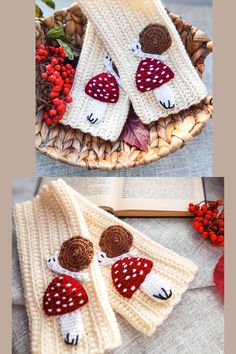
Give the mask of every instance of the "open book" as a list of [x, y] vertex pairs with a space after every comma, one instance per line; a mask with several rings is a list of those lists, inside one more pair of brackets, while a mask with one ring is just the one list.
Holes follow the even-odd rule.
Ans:
[[[193, 216], [188, 211], [188, 204], [192, 202], [196, 203], [205, 200], [204, 183], [202, 178], [194, 177], [138, 177], [65, 177], [64, 180], [77, 191], [94, 203], [106, 210], [111, 212], [120, 217], [126, 217], [135, 216], [139, 217], [172, 216]], [[40, 185], [46, 184], [56, 178], [42, 178]]]

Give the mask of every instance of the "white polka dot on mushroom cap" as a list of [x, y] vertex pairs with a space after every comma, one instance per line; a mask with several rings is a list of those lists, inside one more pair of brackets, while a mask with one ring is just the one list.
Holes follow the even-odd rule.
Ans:
[[165, 71], [161, 71], [163, 72], [160, 74], [164, 75], [165, 73]]
[[72, 298], [69, 298], [68, 301], [71, 302], [72, 300]]
[[124, 278], [127, 280], [131, 277], [129, 275]]
[[78, 296], [80, 297], [82, 294], [83, 293], [79, 293]]
[[117, 278], [113, 281], [116, 282], [118, 281], [118, 278]]
[[142, 262], [138, 262], [137, 265], [139, 266], [141, 263]]
[[67, 283], [66, 286], [67, 287], [69, 287], [73, 285], [71, 283]]
[[132, 272], [135, 273], [136, 271], [136, 269], [133, 269]]
[[67, 304], [64, 304], [61, 306], [66, 307], [67, 307]]
[[77, 290], [76, 289], [75, 286], [72, 290], [73, 291]]
[[131, 261], [130, 264], [131, 266], [133, 263], [133, 261]]
[[57, 312], [61, 312], [61, 309], [59, 308], [56, 309]]
[[48, 292], [46, 295], [47, 297], [51, 295], [49, 294]]
[[79, 304], [83, 304], [84, 302], [84, 300], [81, 300], [79, 303]]
[[63, 296], [62, 299], [65, 300], [67, 298]]
[[123, 273], [126, 273], [127, 271], [127, 269], [125, 269], [124, 268]]
[[146, 262], [144, 265], [145, 268], [148, 266]]
[[56, 293], [55, 292], [54, 297], [58, 297], [59, 295], [60, 294]]
[[127, 288], [123, 289], [123, 293], [127, 292], [127, 289], [125, 289]]
[[58, 306], [61, 302], [62, 301], [57, 301], [56, 303]]
[[118, 284], [117, 287], [120, 288], [121, 286], [121, 284]]
[[132, 275], [133, 278], [137, 276], [136, 272], [135, 274]]
[[66, 292], [66, 290], [64, 289], [62, 289], [62, 292]]
[[55, 288], [53, 287], [51, 287], [51, 290], [55, 290]]
[[133, 287], [132, 285], [131, 290], [134, 291], [136, 287], [134, 285]]
[[59, 283], [55, 284], [59, 287], [61, 286], [61, 283]]
[[59, 279], [62, 280], [63, 278], [63, 276], [60, 276]]
[[148, 63], [144, 61], [143, 64], [144, 65], [146, 65]]
[[119, 271], [117, 270], [113, 273], [117, 274]]
[[114, 268], [117, 268], [118, 266], [118, 264], [116, 264], [115, 263]]
[[73, 306], [74, 304], [75, 303], [71, 302], [70, 301], [69, 306]]
[[144, 275], [142, 274], [144, 273], [142, 269], [140, 272], [140, 275]]
[[52, 312], [52, 309], [48, 309], [48, 312]]

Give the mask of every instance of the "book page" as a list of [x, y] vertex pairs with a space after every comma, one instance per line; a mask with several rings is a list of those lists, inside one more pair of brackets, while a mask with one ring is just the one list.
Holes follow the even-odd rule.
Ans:
[[195, 177], [197, 178], [177, 177], [173, 178], [167, 177], [163, 178], [157, 177], [158, 178], [150, 177], [134, 177], [130, 178], [123, 178], [122, 192], [118, 201], [118, 210], [155, 210], [178, 211], [187, 211], [189, 202], [197, 203], [205, 199], [203, 187], [201, 178]]
[[113, 177], [72, 177], [70, 178], [63, 178], [68, 184], [92, 202], [99, 206], [111, 208], [115, 210], [118, 207], [117, 202], [118, 199], [121, 194], [121, 190], [122, 184], [119, 178]]

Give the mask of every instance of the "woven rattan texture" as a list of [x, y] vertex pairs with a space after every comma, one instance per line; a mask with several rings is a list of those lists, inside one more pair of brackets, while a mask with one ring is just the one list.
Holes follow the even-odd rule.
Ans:
[[[179, 113], [152, 123], [148, 126], [150, 135], [147, 153], [120, 141], [111, 143], [100, 138], [95, 138], [90, 135], [74, 129], [60, 125], [53, 127], [48, 127], [45, 122], [37, 122], [35, 127], [36, 149], [56, 160], [60, 161], [81, 167], [92, 169], [99, 168], [104, 170], [119, 169], [125, 167], [131, 167], [149, 163], [160, 159], [182, 148], [187, 142], [200, 133], [212, 115], [212, 103], [211, 98], [207, 98], [199, 104]], [[170, 16], [199, 75], [202, 76], [204, 69], [204, 62], [206, 57], [212, 50], [212, 43], [204, 33], [185, 21], [179, 16], [169, 12]], [[69, 8], [55, 13], [54, 17], [50, 17], [36, 22], [36, 35], [37, 43], [41, 43], [47, 30], [57, 25], [65, 24], [65, 31], [72, 37], [72, 41], [75, 46], [80, 46], [84, 30], [85, 19], [76, 3]], [[71, 27], [75, 28], [73, 34], [71, 32]], [[68, 27], [70, 31], [66, 31]]]

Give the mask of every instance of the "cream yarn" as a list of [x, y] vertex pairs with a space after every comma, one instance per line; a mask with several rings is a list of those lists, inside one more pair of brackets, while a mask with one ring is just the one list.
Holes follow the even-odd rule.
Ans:
[[[48, 284], [56, 276], [48, 268], [45, 261], [45, 256], [52, 254], [61, 247], [63, 241], [75, 235], [80, 234], [89, 239], [91, 238], [83, 216], [72, 193], [68, 193], [64, 182], [59, 181], [43, 188], [38, 196], [31, 201], [16, 205], [14, 212], [14, 216], [17, 234], [18, 248], [25, 299], [29, 322], [31, 341], [32, 353], [55, 354], [73, 353], [90, 354], [95, 353], [100, 354], [121, 344], [119, 329], [107, 295], [106, 288], [96, 258], [86, 270], [90, 276], [84, 285], [89, 297], [89, 303], [80, 310], [82, 315], [85, 333], [80, 342], [77, 346], [66, 345], [63, 341], [60, 329], [61, 316], [46, 316], [43, 311], [43, 295]], [[63, 323], [62, 329], [66, 330], [67, 323]]]
[[[114, 61], [118, 69], [122, 84], [130, 99], [137, 114], [144, 123], [149, 123], [157, 120], [161, 117], [166, 117], [170, 114], [176, 113], [198, 103], [207, 96], [207, 91], [192, 64], [173, 23], [167, 14], [165, 9], [160, 0], [86, 0], [77, 0], [82, 10], [94, 26], [97, 32]], [[164, 62], [173, 70], [175, 77], [168, 84], [175, 97], [175, 108], [168, 110], [164, 109], [155, 98], [154, 93], [150, 91], [142, 93], [137, 90], [135, 80], [136, 72], [140, 59], [134, 56], [130, 47], [134, 41], [139, 38], [139, 34], [147, 25], [158, 23], [167, 27], [170, 33], [172, 40], [172, 45], [167, 51], [168, 59]]]
[[60, 186], [62, 196], [69, 194], [74, 196], [74, 206], [80, 210], [84, 217], [92, 241], [94, 245], [95, 252], [100, 251], [99, 242], [100, 237], [103, 231], [110, 226], [115, 225], [120, 225], [124, 227], [133, 234], [133, 248], [142, 257], [147, 258], [154, 262], [153, 270], [157, 272], [163, 280], [167, 282], [171, 287], [173, 294], [168, 303], [158, 303], [149, 298], [143, 291], [138, 291], [133, 295], [131, 299], [126, 299], [120, 296], [115, 289], [112, 283], [110, 266], [101, 266], [102, 274], [108, 289], [109, 297], [113, 310], [121, 315], [137, 330], [147, 335], [151, 335], [156, 329], [168, 316], [172, 311], [175, 305], [180, 301], [183, 294], [186, 291], [189, 284], [193, 279], [197, 270], [197, 266], [189, 260], [158, 244], [124, 222], [93, 204], [66, 184], [64, 181], [60, 180], [54, 183]]
[[[79, 129], [86, 133], [90, 133], [91, 135], [100, 137], [106, 140], [114, 141], [118, 139], [127, 118], [129, 106], [129, 100], [124, 90], [120, 87], [119, 99], [117, 103], [108, 103], [103, 119], [99, 122], [92, 124], [87, 118], [89, 108], [94, 100], [85, 93], [85, 86], [90, 79], [98, 74], [106, 71], [104, 64], [104, 57], [106, 52], [106, 48], [92, 25], [88, 22], [82, 51], [76, 71], [74, 83], [71, 91], [71, 95], [73, 98], [73, 102], [68, 107], [62, 119], [61, 124], [68, 125], [75, 129]], [[104, 107], [98, 106], [98, 110]]]
[[[32, 353], [81, 353], [85, 354], [102, 353], [106, 350], [117, 347], [120, 343], [120, 335], [116, 320], [110, 306], [121, 315], [137, 330], [147, 335], [151, 335], [156, 329], [168, 316], [179, 301], [198, 269], [191, 261], [152, 241], [141, 233], [122, 221], [91, 203], [62, 180], [57, 180], [42, 188], [39, 194], [33, 201], [20, 204], [15, 207], [14, 212], [21, 269], [25, 293], [26, 304], [29, 320], [32, 345]], [[102, 232], [111, 225], [119, 225], [124, 227], [133, 234], [133, 248], [140, 256], [151, 260], [154, 264], [153, 268], [171, 287], [173, 295], [167, 302], [155, 302], [141, 290], [137, 290], [131, 299], [123, 298], [114, 288], [111, 277], [110, 266], [99, 266], [95, 258], [88, 270], [89, 279], [84, 285], [89, 296], [89, 303], [81, 309], [86, 334], [77, 346], [73, 347], [64, 344], [62, 340], [57, 316], [48, 317], [43, 313], [42, 304], [42, 296], [47, 285], [52, 278], [52, 273], [45, 264], [44, 255], [53, 254], [55, 249], [59, 249], [63, 241], [76, 234], [81, 234], [93, 242], [95, 254], [100, 251], [99, 240]]]

